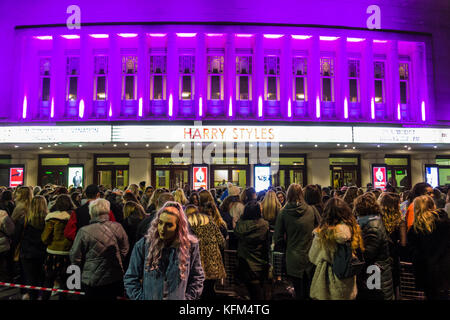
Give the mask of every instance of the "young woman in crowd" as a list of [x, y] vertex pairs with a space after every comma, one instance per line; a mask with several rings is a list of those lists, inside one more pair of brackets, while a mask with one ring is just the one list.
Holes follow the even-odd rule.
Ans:
[[[72, 244], [73, 243], [64, 236], [64, 230], [70, 218], [70, 214], [73, 210], [74, 206], [69, 195], [65, 194], [61, 194], [56, 198], [55, 203], [45, 218], [45, 227], [41, 237], [42, 241], [47, 247], [47, 255], [44, 268], [45, 272], [45, 279], [44, 286], [52, 288], [56, 280], [60, 288], [66, 288], [66, 282], [68, 275], [66, 272], [67, 268], [70, 264], [69, 254]], [[43, 294], [43, 299], [47, 301], [50, 297], [50, 292], [46, 291]], [[60, 299], [65, 299], [65, 294], [60, 294]]]
[[353, 254], [364, 251], [360, 228], [350, 208], [346, 202], [339, 198], [331, 198], [325, 205], [324, 212], [319, 227], [314, 230], [314, 239], [308, 255], [311, 262], [316, 266], [310, 289], [310, 298], [320, 300], [354, 300], [357, 294], [356, 275], [345, 279], [339, 279], [334, 273], [332, 267], [334, 262], [334, 258], [338, 245], [350, 244]]
[[184, 192], [182, 188], [178, 188], [174, 193], [174, 198], [176, 203], [177, 202], [180, 203], [184, 208], [187, 205], [188, 201], [185, 196]]
[[261, 204], [262, 208], [262, 215], [265, 220], [269, 222], [269, 226], [273, 231], [275, 224], [276, 218], [279, 213], [281, 209], [281, 205], [277, 197], [275, 192], [273, 190], [269, 190], [265, 195], [265, 196]]
[[257, 201], [253, 200], [246, 204], [243, 214], [235, 226], [234, 233], [238, 240], [238, 246], [237, 250], [238, 264], [237, 272], [238, 278], [246, 285], [251, 300], [262, 300], [266, 299], [264, 293], [266, 292], [265, 287], [267, 283], [270, 266], [269, 263], [269, 248], [270, 244], [269, 235], [269, 225], [267, 221], [262, 218], [261, 206]]
[[196, 192], [191, 192], [189, 199], [189, 204], [194, 204], [192, 205], [198, 206], [200, 205], [199, 198], [199, 194]]
[[[210, 192], [206, 190], [202, 190], [199, 194], [199, 211], [208, 215], [212, 218], [213, 222], [216, 223], [225, 239], [228, 237], [227, 226], [226, 222], [223, 220], [218, 209]], [[208, 207], [206, 206], [208, 203]]]
[[203, 288], [204, 274], [201, 262], [198, 240], [188, 232], [188, 223], [181, 205], [175, 202], [167, 202], [157, 213], [146, 236], [137, 242], [132, 252], [130, 264], [124, 278], [124, 284], [128, 297], [133, 300], [194, 300], [200, 298]]
[[433, 200], [429, 195], [424, 195], [415, 198], [413, 203], [414, 209], [414, 222], [407, 235], [408, 246], [411, 251], [411, 255], [414, 268], [415, 279], [417, 288], [424, 291], [425, 297], [429, 300], [449, 300], [450, 280], [450, 220], [444, 210], [437, 210]]
[[124, 219], [122, 225], [127, 235], [130, 249], [123, 262], [124, 270], [126, 270], [128, 266], [132, 248], [133, 248], [137, 240], [137, 230], [140, 223], [146, 216], [144, 209], [140, 204], [133, 201], [128, 201], [123, 208]]
[[252, 187], [247, 187], [241, 192], [240, 197], [241, 202], [245, 205], [249, 202], [257, 199], [257, 195], [255, 189]]
[[225, 240], [218, 227], [211, 219], [210, 216], [200, 213], [195, 205], [188, 205], [186, 209], [189, 213], [187, 214], [189, 223], [193, 232], [199, 240], [201, 262], [205, 277], [201, 299], [206, 300], [212, 300], [216, 298], [216, 294], [214, 288], [216, 281], [220, 279], [224, 279], [226, 275], [225, 269], [222, 260], [221, 250], [225, 249]]
[[11, 216], [14, 210], [15, 206], [12, 195], [12, 192], [9, 190], [5, 190], [1, 193], [0, 200], [0, 210], [4, 210], [7, 211], [8, 215]]
[[323, 213], [323, 210], [322, 193], [320, 189], [315, 185], [308, 185], [303, 189], [304, 195], [304, 199], [307, 204], [312, 206], [316, 208], [320, 215], [324, 214]]
[[[394, 300], [392, 272], [392, 260], [390, 256], [389, 249], [390, 240], [383, 223], [381, 209], [373, 193], [369, 192], [356, 198], [354, 202], [353, 212], [357, 217], [358, 224], [360, 225], [365, 249], [363, 255], [366, 266], [365, 270], [358, 276], [358, 299], [369, 300]], [[381, 289], [376, 289], [368, 288], [366, 279], [370, 276], [364, 271], [371, 265], [376, 265], [380, 267], [381, 275]]]
[[146, 209], [146, 213], [150, 213], [150, 214], [156, 211], [158, 200], [160, 195], [166, 191], [162, 190], [164, 189], [158, 188], [153, 193], [149, 201], [148, 207], [143, 209]]
[[277, 190], [276, 195], [281, 205], [282, 208], [285, 205], [286, 201], [286, 196], [284, 192], [282, 191], [278, 191]]
[[349, 205], [352, 210], [354, 201], [358, 196], [358, 188], [354, 186], [350, 186], [352, 187], [347, 188], [343, 197], [343, 200]]
[[286, 252], [286, 264], [287, 274], [290, 278], [293, 284], [295, 290], [296, 298], [300, 300], [309, 299], [310, 286], [314, 271], [314, 265], [309, 261], [308, 252], [312, 244], [313, 232], [314, 228], [318, 226], [320, 221], [320, 217], [315, 209], [307, 204], [304, 199], [301, 185], [297, 184], [291, 184], [288, 189], [287, 194], [287, 203], [282, 209], [276, 220], [274, 236], [274, 250], [280, 252]]
[[379, 201], [381, 209], [383, 223], [389, 238], [389, 253], [392, 260], [392, 271], [394, 291], [397, 298], [399, 294], [400, 276], [400, 258], [406, 245], [406, 221], [403, 220], [400, 209], [400, 195], [394, 193], [385, 192], [381, 194]]
[[401, 204], [401, 209], [403, 217], [406, 221], [408, 231], [414, 223], [414, 207], [413, 203], [414, 199], [418, 197], [423, 195], [427, 195], [432, 197], [434, 196], [433, 192], [433, 188], [427, 182], [416, 183], [412, 189], [406, 201]]
[[33, 192], [31, 187], [24, 186], [17, 189], [14, 196], [15, 206], [15, 208], [11, 216], [15, 223], [26, 216], [30, 210], [31, 202], [33, 196]]
[[[29, 213], [26, 217], [19, 219], [18, 226], [16, 233], [20, 240], [20, 260], [22, 267], [24, 278], [24, 284], [35, 286], [42, 286], [45, 277], [44, 272], [44, 264], [46, 253], [46, 247], [41, 238], [45, 225], [45, 219], [48, 213], [47, 204], [45, 197], [38, 195], [32, 199]], [[38, 297], [39, 291], [35, 290], [29, 290], [27, 296], [32, 300], [36, 300]]]
[[5, 210], [0, 210], [0, 281], [7, 282], [11, 281], [12, 274], [12, 267], [11, 244], [15, 231], [15, 225], [12, 219]]

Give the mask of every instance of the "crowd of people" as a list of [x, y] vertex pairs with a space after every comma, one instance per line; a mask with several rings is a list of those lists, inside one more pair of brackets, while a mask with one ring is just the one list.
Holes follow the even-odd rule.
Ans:
[[[394, 189], [378, 190], [368, 185], [365, 190], [353, 186], [336, 189], [314, 185], [291, 184], [286, 190], [282, 187], [273, 187], [257, 193], [253, 187], [241, 188], [230, 183], [210, 190], [182, 188], [171, 190], [149, 186], [142, 182], [121, 190], [91, 184], [85, 188], [48, 185], [41, 187], [20, 186], [14, 189], [0, 186], [0, 281], [52, 288], [67, 289], [68, 267], [74, 265], [80, 267], [82, 299], [114, 299], [121, 298], [137, 300], [212, 300], [221, 298], [216, 291], [216, 284], [228, 276], [224, 256], [225, 250], [235, 250], [237, 262], [234, 278], [246, 289], [246, 300], [271, 300], [273, 284], [280, 279], [274, 276], [273, 253], [282, 253], [286, 276], [297, 300], [391, 300], [400, 299], [400, 260], [413, 263], [416, 288], [423, 291], [427, 299], [449, 299], [450, 279], [450, 190], [434, 189], [426, 183], [418, 183], [410, 190], [399, 193]], [[21, 299], [26, 300], [49, 300], [52, 292], [21, 289]], [[369, 285], [374, 266], [379, 273], [378, 285]], [[69, 294], [59, 294], [59, 300], [69, 299]]]

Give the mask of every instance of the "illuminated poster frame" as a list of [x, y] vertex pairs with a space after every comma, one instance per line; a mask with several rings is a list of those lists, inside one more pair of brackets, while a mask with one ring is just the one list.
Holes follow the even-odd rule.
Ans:
[[[68, 187], [72, 185], [74, 187], [79, 187], [77, 186], [84, 188], [84, 165], [82, 164], [73, 164], [66, 166], [68, 167], [67, 174], [67, 185]], [[81, 175], [79, 176], [82, 178], [77, 180], [81, 183], [79, 184], [81, 185], [75, 186], [74, 182], [73, 178], [74, 179], [76, 171], [81, 171]]]
[[439, 186], [440, 185], [439, 178], [439, 165], [435, 164], [425, 164], [424, 167], [424, 181], [428, 183], [434, 188]]
[[[197, 190], [200, 188], [208, 189], [209, 174], [209, 170], [208, 166], [193, 166], [192, 169], [192, 186], [193, 190]], [[201, 179], [196, 179], [199, 178]]]
[[[25, 181], [25, 166], [23, 165], [11, 165], [9, 168], [9, 187], [15, 188], [16, 187], [19, 185], [24, 185]], [[18, 179], [16, 178], [13, 179], [13, 175], [16, 177], [18, 172], [17, 169], [22, 170], [20, 173], [22, 177], [22, 180], [20, 181], [15, 181]], [[12, 183], [13, 181], [18, 183]]]
[[379, 188], [377, 189], [385, 190], [388, 183], [387, 172], [387, 165], [385, 164], [372, 164], [372, 169], [371, 171], [373, 188], [375, 189]]
[[[271, 169], [270, 165], [255, 165], [254, 168], [254, 187], [256, 192], [263, 191], [261, 190], [266, 190], [272, 186], [272, 178]], [[259, 177], [263, 177], [263, 180], [259, 179]]]

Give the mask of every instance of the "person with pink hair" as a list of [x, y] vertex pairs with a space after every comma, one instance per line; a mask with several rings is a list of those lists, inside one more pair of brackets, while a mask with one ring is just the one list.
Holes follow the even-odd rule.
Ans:
[[133, 300], [194, 300], [200, 298], [203, 288], [203, 284], [205, 277], [201, 263], [198, 239], [189, 233], [187, 220], [181, 205], [177, 202], [169, 201], [159, 210], [153, 220], [146, 236], [136, 243], [132, 252], [128, 269], [124, 277], [124, 284], [128, 297]]

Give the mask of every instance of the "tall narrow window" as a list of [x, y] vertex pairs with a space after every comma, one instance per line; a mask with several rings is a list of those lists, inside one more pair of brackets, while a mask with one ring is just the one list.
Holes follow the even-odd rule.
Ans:
[[293, 86], [294, 100], [299, 101], [307, 101], [307, 77], [306, 79], [307, 71], [307, 59], [302, 57], [293, 57]]
[[179, 76], [180, 85], [179, 83], [180, 92], [179, 92], [181, 100], [193, 100], [195, 90], [194, 85], [195, 61], [195, 56], [188, 55], [184, 55], [179, 57], [179, 70], [180, 78]]
[[137, 56], [123, 56], [122, 59], [122, 100], [136, 100], [137, 94], [137, 66], [138, 60]]
[[108, 56], [95, 56], [94, 59], [94, 100], [103, 101], [108, 99], [107, 94], [107, 85], [108, 63]]
[[385, 65], [384, 61], [375, 61], [374, 64], [374, 74], [375, 96], [375, 103], [384, 103], [385, 101], [384, 94], [385, 90], [384, 89], [385, 69]]
[[349, 102], [360, 102], [360, 84], [359, 80], [360, 72], [360, 61], [351, 59], [352, 60], [348, 60], [348, 64], [349, 90]]
[[166, 100], [166, 64], [167, 59], [165, 55], [151, 55], [150, 58], [150, 100]]
[[40, 76], [41, 82], [40, 80], [41, 85], [40, 96], [41, 101], [49, 101], [50, 99], [50, 84], [51, 68], [50, 70], [51, 63], [51, 59], [49, 58], [41, 58], [40, 61]]
[[241, 101], [251, 100], [252, 94], [251, 88], [252, 88], [252, 56], [237, 56], [236, 59], [236, 100]]
[[399, 64], [400, 87], [400, 103], [403, 104], [407, 104], [409, 101], [409, 64], [405, 62], [404, 64], [403, 62]]
[[264, 59], [265, 88], [265, 100], [270, 100], [279, 101], [280, 99], [280, 58], [277, 56], [265, 56]]
[[322, 101], [334, 101], [334, 58], [320, 58], [320, 66], [321, 88], [321, 95]]
[[208, 100], [223, 100], [223, 74], [224, 56], [207, 56], [208, 76]]
[[76, 101], [77, 99], [79, 71], [80, 63], [80, 58], [78, 57], [67, 57], [66, 72], [67, 79], [66, 90], [66, 101]]

